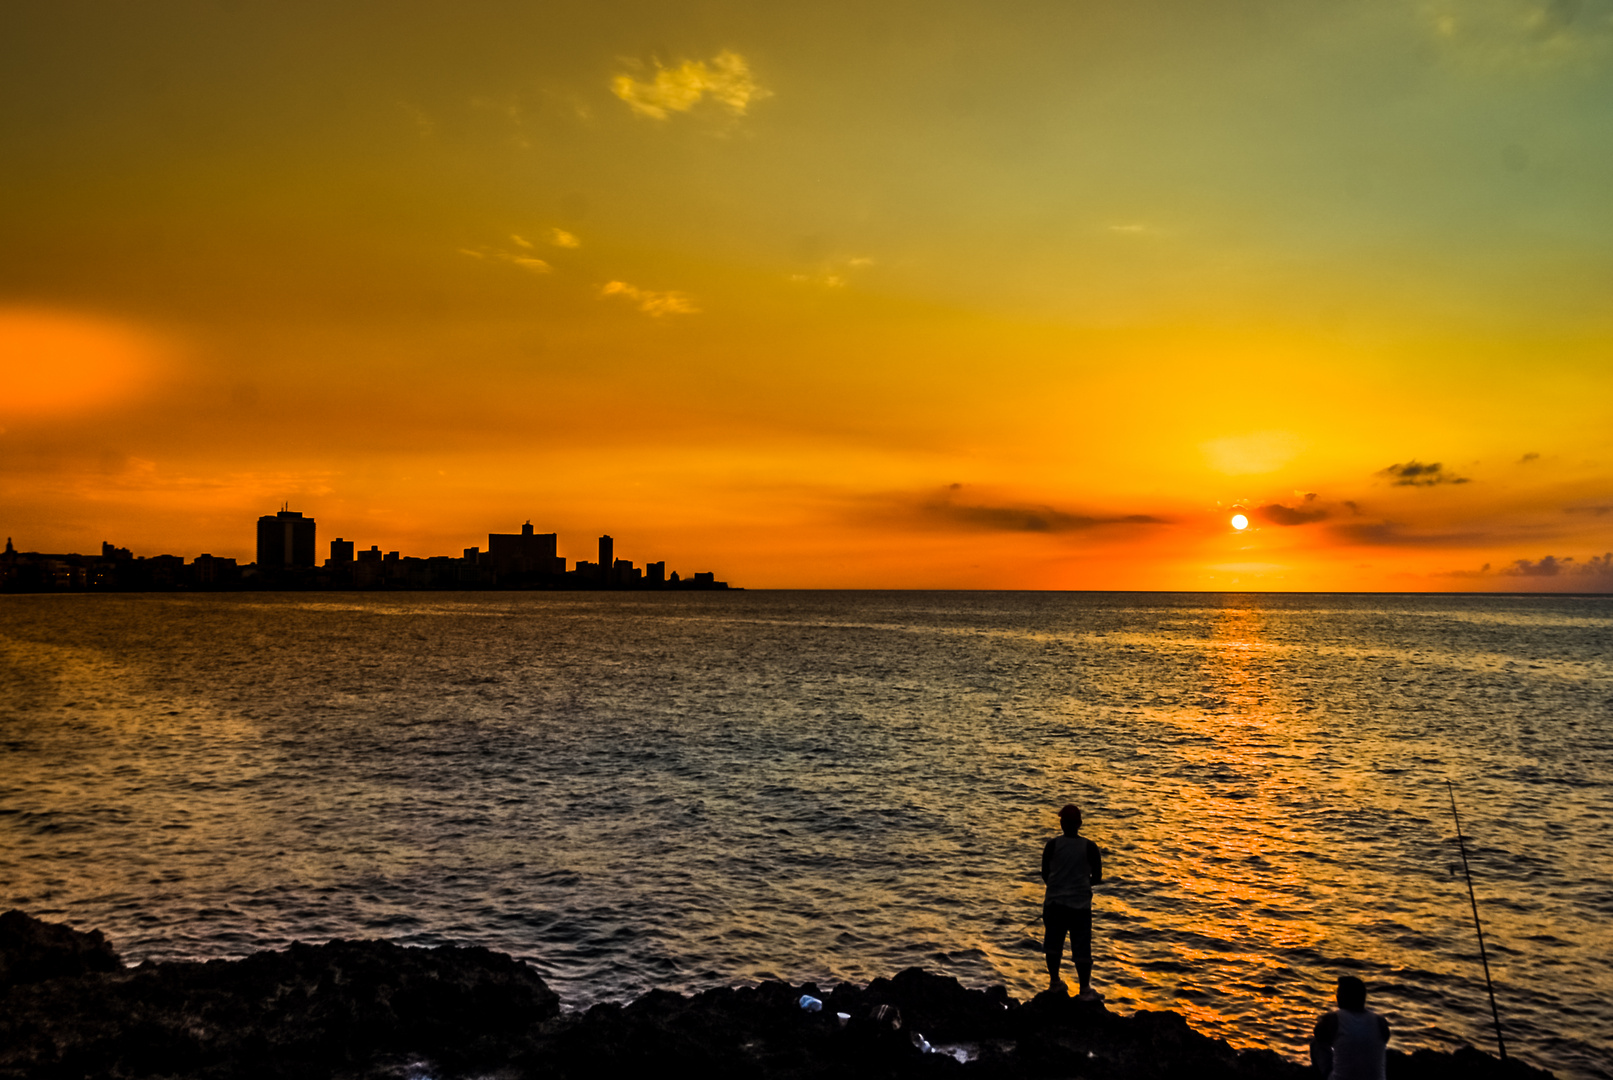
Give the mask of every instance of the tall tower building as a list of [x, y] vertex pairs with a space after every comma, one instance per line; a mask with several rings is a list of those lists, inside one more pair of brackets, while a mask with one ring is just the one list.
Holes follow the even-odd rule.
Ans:
[[259, 517], [257, 527], [257, 563], [260, 569], [268, 570], [292, 567], [313, 567], [315, 563], [315, 520], [284, 508], [275, 515]]
[[611, 583], [614, 564], [614, 555], [613, 538], [607, 534], [600, 536], [598, 543], [598, 564], [601, 581], [607, 584]]

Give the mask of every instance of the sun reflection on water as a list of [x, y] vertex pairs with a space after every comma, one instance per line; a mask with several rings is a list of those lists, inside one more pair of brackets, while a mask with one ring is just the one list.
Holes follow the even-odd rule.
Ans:
[[1037, 860], [1061, 802], [1079, 800], [1107, 857], [1095, 924], [1096, 980], [1114, 1010], [1170, 1008], [1238, 1046], [1270, 1045], [1296, 1057], [1339, 972], [1363, 974], [1404, 1047], [1483, 1039], [1488, 1021], [1463, 888], [1444, 869], [1454, 851], [1442, 778], [1459, 778], [1503, 1009], [1533, 1056], [1568, 1076], [1613, 1026], [1604, 868], [1613, 816], [1605, 709], [1613, 676], [1597, 611], [1553, 601], [1459, 603], [1349, 598], [740, 595], [724, 598], [560, 597], [104, 597], [92, 606], [10, 597], [0, 629], [0, 738], [9, 749], [0, 828], [0, 902], [105, 930], [130, 958], [231, 955], [331, 935], [482, 944], [530, 959], [571, 1005], [764, 977], [868, 980], [916, 964], [1028, 997], [1042, 988]]

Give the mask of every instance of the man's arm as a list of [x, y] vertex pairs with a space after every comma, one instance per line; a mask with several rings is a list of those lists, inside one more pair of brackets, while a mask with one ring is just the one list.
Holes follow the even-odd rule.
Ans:
[[1089, 839], [1087, 845], [1087, 859], [1089, 867], [1089, 881], [1093, 886], [1103, 881], [1102, 869], [1101, 850], [1096, 842]]
[[1049, 876], [1052, 866], [1052, 862], [1056, 837], [1055, 840], [1049, 840], [1045, 846], [1042, 855], [1041, 872], [1041, 877], [1045, 883]]
[[1333, 1044], [1337, 1038], [1338, 1026], [1338, 1017], [1336, 1012], [1330, 1011], [1318, 1019], [1310, 1045], [1310, 1056], [1313, 1067], [1323, 1076], [1331, 1075], [1333, 1061]]

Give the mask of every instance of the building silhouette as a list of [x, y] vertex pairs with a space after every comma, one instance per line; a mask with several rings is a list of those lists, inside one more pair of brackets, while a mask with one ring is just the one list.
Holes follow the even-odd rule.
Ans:
[[259, 517], [257, 528], [257, 565], [261, 570], [270, 571], [285, 568], [311, 568], [315, 566], [315, 520], [283, 507], [276, 515]]
[[498, 576], [564, 574], [566, 561], [557, 555], [558, 537], [556, 533], [536, 534], [529, 520], [518, 534], [489, 533], [487, 554], [490, 567]]
[[708, 571], [685, 578], [659, 560], [636, 566], [632, 559], [617, 558], [612, 535], [598, 537], [598, 563], [580, 559], [569, 573], [566, 559], [557, 554], [558, 536], [554, 533], [537, 534], [529, 521], [515, 534], [489, 534], [489, 550], [467, 547], [460, 556], [407, 556], [372, 545], [366, 551], [341, 536], [330, 542], [330, 557], [321, 568], [315, 565], [316, 522], [284, 505], [277, 514], [260, 517], [257, 523], [257, 563], [241, 566], [233, 559], [201, 554], [188, 564], [179, 554], [136, 556], [128, 549], [103, 540], [99, 555], [19, 551], [9, 536], [0, 552], [0, 593], [65, 591], [443, 589], [612, 590], [725, 590], [730, 587]]

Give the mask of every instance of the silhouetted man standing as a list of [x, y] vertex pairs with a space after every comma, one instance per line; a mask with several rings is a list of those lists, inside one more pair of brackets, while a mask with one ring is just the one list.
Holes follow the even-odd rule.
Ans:
[[1066, 992], [1060, 976], [1061, 955], [1066, 934], [1070, 937], [1072, 958], [1077, 968], [1082, 1000], [1095, 1000], [1103, 996], [1091, 989], [1092, 952], [1091, 946], [1092, 886], [1102, 882], [1101, 852], [1097, 844], [1079, 835], [1082, 819], [1080, 808], [1070, 803], [1058, 812], [1063, 834], [1050, 840], [1043, 849], [1041, 875], [1047, 887], [1043, 915], [1045, 929], [1044, 948], [1051, 989]]
[[1311, 1043], [1311, 1059], [1319, 1073], [1330, 1080], [1386, 1080], [1386, 1048], [1391, 1033], [1386, 1019], [1366, 1009], [1366, 988], [1361, 980], [1353, 976], [1344, 976], [1338, 979], [1336, 998], [1339, 1008], [1322, 1016], [1316, 1024]]

